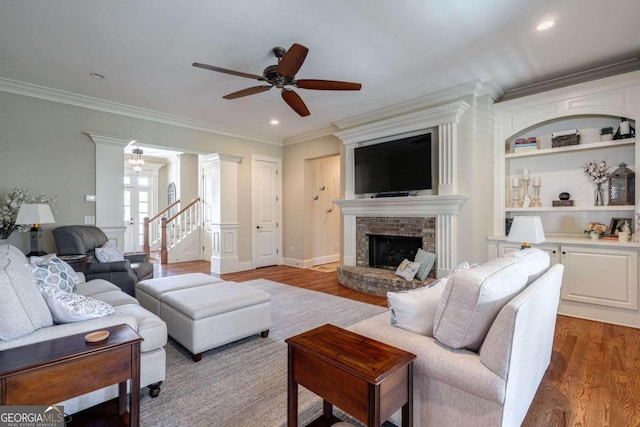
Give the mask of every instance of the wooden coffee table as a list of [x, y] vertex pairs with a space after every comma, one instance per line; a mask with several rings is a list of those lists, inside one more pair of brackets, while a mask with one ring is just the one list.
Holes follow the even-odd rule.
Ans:
[[328, 324], [290, 338], [285, 341], [288, 345], [288, 427], [298, 427], [298, 384], [323, 398], [323, 414], [308, 426], [329, 426], [341, 420], [333, 415], [332, 410], [334, 404], [369, 427], [377, 427], [402, 407], [402, 427], [408, 427], [413, 425], [412, 402], [412, 375], [414, 354], [368, 338], [332, 325]]

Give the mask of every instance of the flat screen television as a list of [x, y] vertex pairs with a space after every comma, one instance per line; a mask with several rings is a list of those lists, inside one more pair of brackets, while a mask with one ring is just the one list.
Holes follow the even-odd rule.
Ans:
[[355, 162], [355, 194], [369, 194], [400, 193], [421, 190], [432, 190], [432, 160], [431, 133], [355, 148], [354, 152]]

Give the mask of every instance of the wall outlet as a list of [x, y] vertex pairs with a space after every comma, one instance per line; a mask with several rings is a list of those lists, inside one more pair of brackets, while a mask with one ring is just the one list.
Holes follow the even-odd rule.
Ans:
[[88, 202], [96, 202], [96, 195], [85, 195], [85, 201]]
[[84, 219], [84, 224], [87, 225], [95, 225], [95, 216], [85, 216]]

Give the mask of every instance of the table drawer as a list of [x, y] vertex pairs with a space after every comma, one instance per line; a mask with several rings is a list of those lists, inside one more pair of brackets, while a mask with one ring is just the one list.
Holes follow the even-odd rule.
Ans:
[[117, 383], [123, 382], [130, 378], [132, 371], [132, 351], [130, 346], [113, 349], [47, 366], [36, 368], [6, 377], [5, 382], [6, 399], [4, 405], [47, 405], [56, 403]]

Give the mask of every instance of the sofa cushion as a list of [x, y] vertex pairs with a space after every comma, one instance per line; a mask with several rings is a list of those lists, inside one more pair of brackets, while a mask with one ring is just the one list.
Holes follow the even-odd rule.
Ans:
[[93, 294], [91, 297], [104, 302], [113, 306], [117, 306], [129, 304], [133, 304], [138, 305], [138, 301], [133, 297], [122, 291], [120, 289]]
[[72, 267], [64, 261], [60, 259], [54, 254], [51, 254], [41, 257], [34, 256], [30, 258], [29, 263], [30, 268], [36, 281], [40, 281], [46, 284], [58, 287], [60, 289], [67, 292], [74, 292], [77, 286], [80, 282], [80, 278], [76, 274]]
[[528, 248], [503, 255], [508, 258], [515, 258], [524, 261], [523, 268], [527, 269], [529, 277], [527, 283], [530, 284], [539, 278], [543, 273], [547, 271], [550, 265], [550, 257], [548, 253], [537, 248]]
[[94, 279], [87, 282], [80, 283], [77, 288], [76, 293], [86, 296], [90, 296], [104, 292], [113, 291], [120, 291], [119, 287], [108, 281], [103, 279]]
[[102, 263], [106, 263], [125, 260], [124, 255], [113, 243], [108, 242], [103, 246], [95, 249], [95, 257]]
[[108, 304], [90, 297], [86, 297], [81, 295], [64, 291], [55, 286], [49, 285], [39, 281], [36, 285], [44, 297], [55, 323], [62, 324], [83, 321], [91, 319], [115, 314], [114, 308]]
[[415, 256], [414, 261], [420, 263], [420, 266], [416, 274], [416, 278], [421, 281], [425, 280], [432, 269], [434, 265], [436, 258], [436, 254], [429, 252], [422, 250], [424, 249], [419, 248]]
[[136, 321], [136, 331], [144, 340], [141, 344], [141, 351], [145, 352], [162, 347], [167, 343], [167, 330], [166, 323], [157, 316], [136, 304], [127, 304], [115, 307], [117, 313], [132, 315]]
[[422, 335], [432, 337], [435, 313], [444, 289], [448, 278], [444, 278], [419, 289], [396, 292], [388, 292], [387, 295], [388, 304], [391, 310], [391, 325]]
[[515, 258], [497, 258], [477, 267], [457, 272], [450, 277], [445, 288], [437, 309], [434, 324], [434, 337], [443, 344], [453, 348], [466, 348], [474, 351], [478, 351], [488, 331], [501, 308], [527, 285], [529, 270], [523, 267], [523, 262]]
[[53, 324], [53, 320], [45, 301], [36, 286], [30, 270], [26, 267], [27, 259], [19, 250], [10, 245], [0, 245], [0, 339], [8, 340], [28, 334], [36, 330]]

